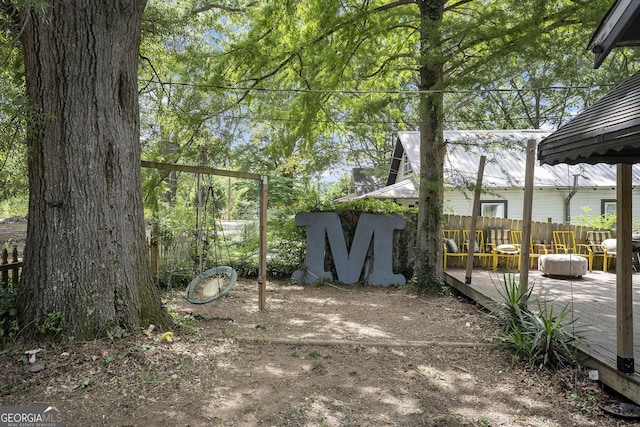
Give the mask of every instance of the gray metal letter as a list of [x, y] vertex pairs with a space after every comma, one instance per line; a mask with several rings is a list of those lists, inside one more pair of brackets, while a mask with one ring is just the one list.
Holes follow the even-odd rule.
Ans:
[[394, 284], [402, 285], [406, 284], [406, 278], [401, 274], [393, 274], [392, 256], [393, 248], [393, 230], [405, 228], [406, 221], [398, 215], [361, 214], [351, 248], [348, 253], [338, 214], [334, 212], [320, 212], [316, 213], [297, 213], [296, 218], [296, 225], [307, 226], [307, 242], [306, 271], [296, 270], [291, 277], [299, 283], [315, 283], [322, 279], [332, 280], [331, 272], [324, 270], [325, 244], [325, 232], [328, 239], [339, 281], [346, 284], [358, 283], [364, 265], [371, 242], [373, 239], [373, 250], [371, 272], [365, 272], [365, 280], [368, 284], [386, 286]]

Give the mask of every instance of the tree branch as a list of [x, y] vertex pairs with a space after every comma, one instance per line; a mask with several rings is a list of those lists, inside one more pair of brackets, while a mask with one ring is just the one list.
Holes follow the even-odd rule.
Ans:
[[253, 2], [246, 5], [246, 7], [240, 8], [231, 7], [223, 4], [216, 3], [202, 6], [194, 10], [194, 14], [198, 14], [214, 9], [220, 10], [233, 13], [243, 13], [247, 11], [249, 7], [254, 6], [257, 2]]

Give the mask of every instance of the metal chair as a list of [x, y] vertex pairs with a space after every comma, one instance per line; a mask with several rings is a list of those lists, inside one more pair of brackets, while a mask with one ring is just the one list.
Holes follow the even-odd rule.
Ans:
[[607, 256], [607, 249], [602, 245], [605, 240], [611, 239], [611, 231], [587, 231], [587, 240], [588, 244], [591, 248], [594, 261], [599, 257], [603, 259], [603, 271], [607, 271], [608, 267], [606, 260], [606, 258], [611, 258]]
[[464, 261], [468, 252], [465, 251], [460, 238], [460, 230], [455, 230], [446, 229], [442, 230], [443, 238], [443, 269], [446, 270], [448, 262], [449, 257], [456, 259], [457, 266], [461, 258]]
[[[476, 230], [475, 246], [473, 250], [473, 257], [479, 259], [481, 262], [481, 266], [484, 267], [489, 266], [487, 261], [491, 261], [491, 268], [496, 271], [496, 262], [494, 254], [489, 250], [487, 248], [485, 241], [484, 231], [481, 229]], [[471, 232], [470, 230], [463, 230], [464, 246], [465, 253], [468, 253], [469, 247]]]
[[593, 262], [593, 253], [590, 246], [587, 244], [577, 244], [574, 231], [570, 230], [555, 230], [553, 233], [554, 249], [556, 254], [573, 254], [585, 257], [588, 261], [588, 269], [591, 273]]
[[498, 263], [500, 258], [504, 258], [504, 265], [508, 268], [516, 268], [519, 264], [520, 252], [520, 248], [511, 242], [511, 232], [507, 229], [487, 229], [487, 245], [493, 255], [494, 271], [497, 270]]
[[611, 239], [606, 239], [602, 241], [601, 245], [601, 249], [603, 254], [603, 271], [608, 272], [611, 262], [611, 261], [616, 259], [617, 255], [617, 240], [610, 238]]
[[[534, 268], [536, 265], [536, 261], [541, 255], [548, 254], [548, 248], [543, 244], [538, 243], [534, 244], [530, 236], [529, 258], [530, 260], [530, 268]], [[520, 256], [522, 253], [521, 248], [522, 246], [523, 234], [522, 230], [511, 230], [511, 239], [513, 244], [517, 246], [520, 250]], [[518, 269], [520, 268], [520, 264], [522, 259], [521, 255], [518, 260]]]

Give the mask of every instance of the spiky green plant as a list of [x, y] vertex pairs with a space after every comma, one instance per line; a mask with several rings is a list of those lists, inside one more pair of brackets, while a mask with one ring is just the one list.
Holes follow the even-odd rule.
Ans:
[[554, 305], [538, 296], [532, 300], [532, 285], [524, 292], [520, 292], [518, 284], [512, 276], [505, 276], [501, 293], [502, 299], [492, 314], [503, 323], [502, 331], [496, 336], [499, 348], [512, 351], [529, 366], [554, 370], [578, 365], [577, 353], [581, 338], [580, 332], [576, 331], [576, 319], [570, 319], [571, 305], [566, 305], [558, 312], [554, 309]]
[[533, 286], [529, 285], [522, 293], [514, 275], [510, 274], [503, 274], [502, 289], [497, 290], [501, 298], [492, 313], [496, 318], [502, 320], [504, 333], [516, 329], [523, 320], [524, 312], [528, 312], [528, 304], [531, 298]]

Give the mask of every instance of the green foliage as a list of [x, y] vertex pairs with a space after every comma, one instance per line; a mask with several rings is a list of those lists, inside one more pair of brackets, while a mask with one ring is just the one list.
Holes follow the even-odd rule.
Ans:
[[326, 368], [322, 362], [318, 361], [313, 361], [311, 365], [311, 371], [316, 374], [318, 375], [322, 375], [326, 373]]
[[[497, 335], [499, 348], [510, 350], [528, 365], [533, 367], [557, 370], [567, 367], [573, 367], [577, 365], [577, 349], [582, 338], [576, 330], [575, 319], [569, 319], [572, 309], [570, 305], [564, 306], [559, 312], [555, 311], [552, 303], [543, 300], [539, 297], [531, 302], [532, 287], [520, 293], [519, 285], [511, 275], [505, 275], [501, 292], [502, 300], [492, 314], [503, 323], [502, 332]], [[530, 307], [531, 303], [536, 303], [533, 311]]]
[[258, 200], [253, 200], [239, 199], [233, 207], [231, 211], [231, 217], [235, 219], [242, 220], [250, 220], [255, 218], [256, 214], [259, 210], [259, 204]]
[[[345, 178], [325, 193], [309, 179], [337, 165], [367, 163], [382, 177], [388, 172], [395, 131], [418, 128], [419, 106], [415, 72], [435, 64], [445, 64], [446, 73], [434, 88], [445, 91], [442, 122], [450, 129], [556, 127], [608, 89], [602, 82], [617, 82], [631, 73], [637, 60], [633, 56], [614, 53], [597, 74], [591, 73], [592, 53], [574, 47], [586, 43], [611, 1], [515, 1], [460, 2], [447, 6], [441, 22], [430, 22], [427, 29], [437, 46], [421, 50], [420, 25], [425, 23], [418, 3], [395, 2], [381, 7], [380, 3], [345, 0], [307, 0], [300, 2], [236, 2], [233, 7], [203, 6], [192, 1], [150, 1], [145, 11], [141, 52], [141, 132], [145, 159], [203, 165], [269, 174], [269, 207], [284, 211], [270, 216], [268, 252], [278, 254], [267, 263], [271, 275], [284, 276], [301, 261], [304, 241], [293, 221], [293, 205], [299, 210], [332, 210], [392, 213], [392, 208], [374, 206], [378, 202], [360, 201], [344, 208], [319, 201], [323, 198], [333, 199], [344, 194], [348, 182]], [[159, 172], [145, 173], [145, 202], [168, 233], [177, 227], [164, 221], [163, 196], [170, 189]], [[254, 182], [234, 184], [234, 199], [227, 208], [234, 218], [253, 221], [258, 208]], [[251, 238], [231, 243], [234, 268], [252, 275], [257, 271], [257, 239]], [[439, 257], [423, 253], [417, 278], [420, 286], [441, 286], [435, 270]], [[177, 266], [187, 271], [194, 267], [193, 250]], [[352, 225], [354, 217], [347, 221], [346, 230]]]
[[[269, 206], [275, 208], [296, 206], [306, 199], [318, 200], [318, 190], [312, 184], [310, 180], [305, 178], [295, 179], [284, 177], [274, 176], [270, 176], [268, 182], [268, 198]], [[234, 191], [238, 191], [242, 194], [241, 199], [254, 203], [257, 211], [257, 202], [258, 198], [257, 187], [255, 181], [244, 180], [237, 183], [234, 187]]]
[[[270, 206], [288, 208], [303, 199], [312, 205], [319, 202], [318, 190], [307, 179], [338, 165], [368, 163], [382, 176], [387, 173], [395, 131], [416, 128], [420, 111], [415, 72], [435, 64], [446, 64], [446, 72], [435, 88], [446, 91], [443, 121], [448, 128], [527, 128], [558, 124], [608, 89], [600, 83], [618, 82], [636, 69], [637, 56], [614, 51], [598, 73], [591, 73], [592, 55], [584, 49], [574, 49], [586, 42], [611, 1], [603, 0], [587, 2], [563, 1], [509, 1], [457, 2], [447, 6], [442, 21], [430, 23], [436, 47], [421, 50], [420, 35], [421, 12], [416, 2], [393, 2], [385, 4], [347, 0], [307, 0], [299, 2], [233, 2], [233, 6], [208, 4], [188, 0], [148, 2], [143, 20], [140, 71], [141, 140], [145, 159], [270, 173]], [[0, 72], [0, 200], [25, 195], [28, 186], [24, 126], [30, 115], [24, 100], [23, 61], [6, 15], [0, 45], [4, 66]], [[176, 250], [181, 243], [175, 235], [187, 213], [188, 193], [169, 201], [166, 196], [175, 192], [165, 172], [145, 170], [143, 187], [148, 217], [158, 224], [161, 238]], [[285, 258], [272, 261], [269, 268], [282, 274], [299, 258], [300, 243], [287, 247], [290, 230], [284, 230], [283, 241], [273, 232], [274, 248]], [[225, 208], [236, 218], [252, 221], [257, 208], [255, 190], [247, 183], [247, 190]], [[232, 243], [239, 269], [255, 270], [255, 239]], [[31, 8], [45, 20], [49, 2], [21, 0], [14, 5]], [[195, 250], [190, 248], [177, 267], [193, 270]], [[420, 283], [436, 283], [435, 268], [424, 268], [420, 274]], [[346, 181], [325, 195], [333, 198], [344, 193]], [[22, 204], [1, 209], [22, 216]], [[376, 213], [376, 208], [363, 201], [363, 206], [352, 209]], [[425, 257], [424, 263], [438, 263], [437, 257]], [[163, 208], [184, 206], [172, 212]]]
[[331, 183], [325, 186], [321, 195], [323, 199], [328, 200], [334, 200], [349, 194], [350, 188], [351, 177], [349, 174], [345, 174], [336, 182]]
[[[24, 95], [25, 88], [24, 83], [22, 55], [18, 44], [11, 40], [14, 36], [7, 32], [0, 32], [0, 56], [2, 60], [0, 70], [0, 202], [17, 197], [25, 197], [28, 189], [27, 156], [26, 144], [24, 143], [25, 133], [25, 128], [28, 112]], [[3, 23], [3, 14], [0, 14], [0, 27]]]
[[596, 229], [616, 230], [617, 216], [614, 214], [604, 215], [593, 215], [589, 206], [585, 206], [581, 208], [582, 210], [582, 214], [572, 217], [572, 224], [585, 226]]
[[38, 333], [41, 337], [48, 338], [55, 338], [61, 335], [67, 330], [66, 314], [60, 311], [47, 314], [44, 318], [36, 319], [36, 324]]
[[290, 256], [294, 255], [294, 251], [288, 250], [279, 252], [278, 256], [271, 259], [267, 260], [267, 274], [269, 278], [286, 279], [291, 278], [293, 272], [300, 268], [301, 265], [300, 258], [293, 258]]
[[229, 265], [237, 272], [239, 277], [253, 278], [257, 278], [259, 273], [259, 267], [258, 262], [259, 262], [257, 257], [250, 258], [252, 259], [246, 258], [234, 259], [230, 261]]
[[295, 225], [295, 215], [298, 210], [294, 206], [271, 210], [269, 214], [269, 223], [272, 224], [269, 228], [268, 233], [269, 251], [276, 255], [269, 259], [267, 264], [269, 276], [280, 278], [289, 278], [293, 272], [299, 268], [303, 263], [304, 253], [306, 246], [306, 237], [305, 228]]
[[19, 216], [26, 217], [28, 212], [28, 197], [23, 192], [17, 196], [8, 198], [0, 201], [0, 218], [6, 218], [10, 217]]
[[173, 310], [169, 310], [169, 314], [171, 315], [172, 319], [177, 330], [183, 333], [191, 334], [192, 333], [196, 333], [202, 329], [196, 326], [196, 320], [192, 314], [188, 313], [184, 315], [179, 314]]
[[17, 314], [16, 297], [16, 293], [15, 289], [11, 287], [3, 288], [0, 287], [0, 338], [16, 336], [19, 330], [19, 326]]
[[340, 203], [333, 203], [329, 201], [309, 203], [305, 205], [303, 203], [300, 207], [301, 211], [320, 212], [328, 212], [332, 211], [341, 212], [345, 212], [350, 211], [364, 213], [392, 214], [396, 213], [402, 216], [411, 214], [417, 210], [414, 208], [408, 208], [389, 200], [382, 200], [370, 198], [364, 198]]
[[510, 274], [503, 274], [502, 289], [498, 291], [501, 297], [501, 302], [494, 310], [493, 314], [500, 319], [505, 320], [503, 327], [504, 332], [508, 332], [512, 330], [515, 322], [515, 326], [518, 326], [517, 322], [523, 317], [523, 311], [528, 311], [528, 305], [534, 288], [530, 286], [521, 293], [519, 285], [514, 276]]
[[225, 178], [184, 173], [166, 176], [160, 175], [154, 170], [146, 170], [149, 185], [145, 187], [147, 204], [146, 215], [149, 220], [151, 237], [162, 249], [159, 271], [159, 285], [164, 288], [176, 286], [186, 286], [199, 272], [218, 265], [229, 265], [233, 267], [232, 260], [242, 258], [253, 258], [258, 246], [257, 219], [257, 208], [251, 212], [247, 212], [244, 220], [236, 222], [232, 227], [240, 229], [228, 236], [221, 220], [229, 215], [227, 203], [237, 203], [238, 194], [234, 191], [235, 187]]

